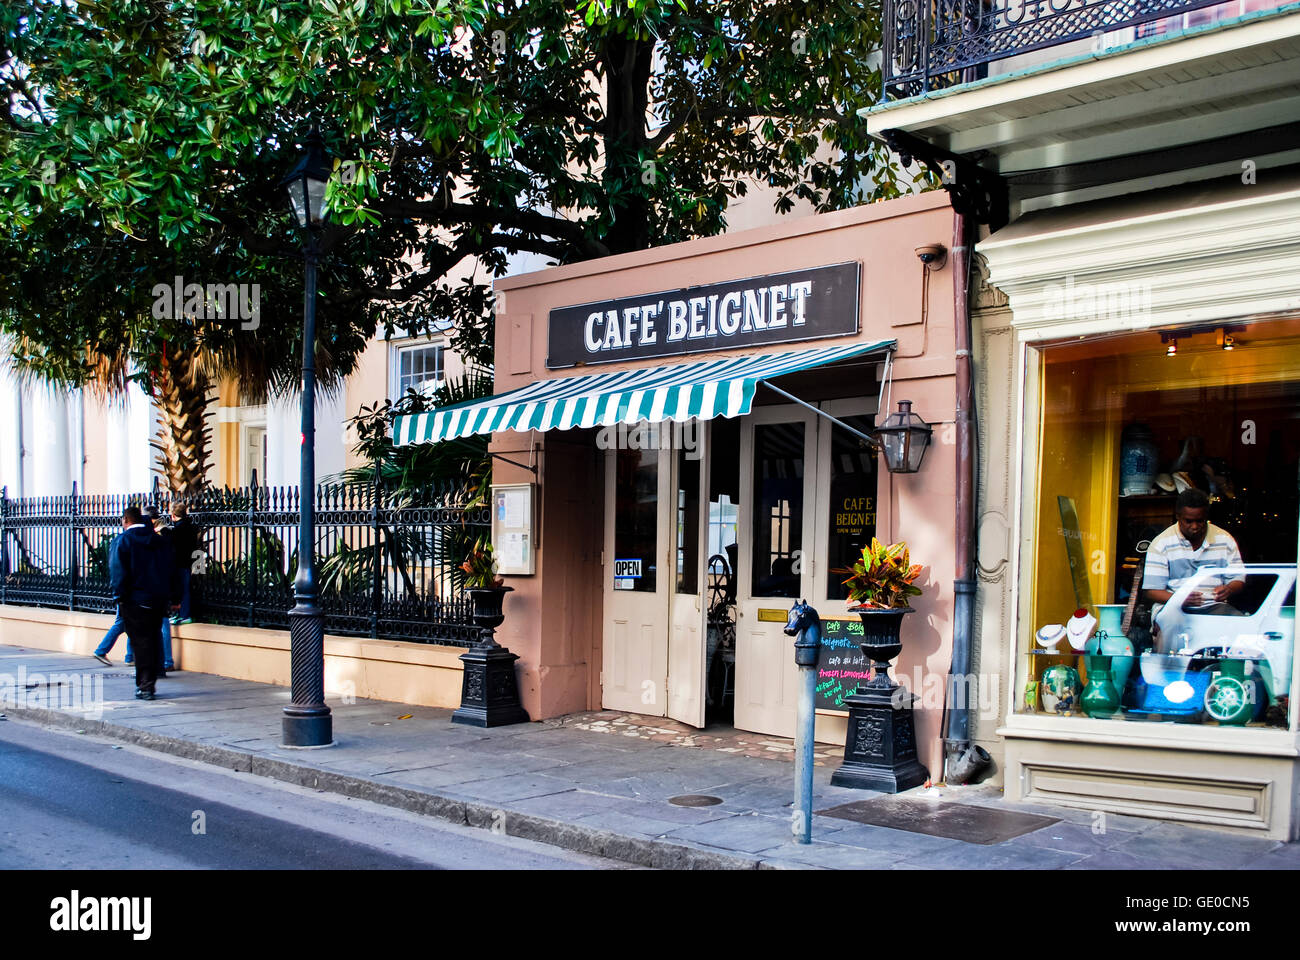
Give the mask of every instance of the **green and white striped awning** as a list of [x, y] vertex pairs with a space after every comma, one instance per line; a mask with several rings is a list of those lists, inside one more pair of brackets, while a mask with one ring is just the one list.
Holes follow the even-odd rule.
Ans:
[[395, 418], [394, 441], [397, 446], [438, 441], [506, 430], [529, 431], [617, 425], [623, 423], [674, 421], [740, 416], [750, 412], [758, 381], [891, 348], [893, 339], [767, 355], [731, 356], [664, 367], [649, 367], [544, 380], [496, 396]]

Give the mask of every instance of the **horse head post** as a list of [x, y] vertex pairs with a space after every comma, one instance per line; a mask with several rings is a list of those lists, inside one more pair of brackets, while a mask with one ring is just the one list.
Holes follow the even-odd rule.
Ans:
[[821, 628], [820, 619], [815, 609], [808, 605], [806, 599], [802, 599], [790, 609], [784, 631], [787, 636], [797, 636], [795, 647], [796, 664], [800, 666], [814, 666], [817, 662], [821, 640]]
[[799, 669], [801, 690], [797, 703], [796, 732], [796, 791], [794, 812], [796, 840], [801, 843], [811, 843], [813, 795], [813, 764], [817, 667], [820, 650], [821, 628], [819, 614], [802, 599], [790, 608], [784, 633], [789, 636], [798, 636], [795, 645], [795, 660]]

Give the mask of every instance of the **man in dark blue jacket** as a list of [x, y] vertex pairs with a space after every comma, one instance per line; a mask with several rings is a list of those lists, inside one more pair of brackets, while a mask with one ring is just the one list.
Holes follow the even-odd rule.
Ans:
[[123, 532], [110, 547], [110, 578], [113, 595], [118, 604], [135, 656], [137, 699], [154, 700], [160, 652], [159, 648], [162, 619], [179, 600], [179, 586], [170, 545], [145, 523], [139, 507], [129, 506], [123, 513]]

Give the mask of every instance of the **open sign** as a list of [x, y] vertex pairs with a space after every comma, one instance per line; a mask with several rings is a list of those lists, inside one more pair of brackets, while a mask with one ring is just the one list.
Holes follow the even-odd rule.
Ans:
[[642, 561], [639, 559], [616, 559], [614, 562], [614, 579], [639, 579], [642, 575]]

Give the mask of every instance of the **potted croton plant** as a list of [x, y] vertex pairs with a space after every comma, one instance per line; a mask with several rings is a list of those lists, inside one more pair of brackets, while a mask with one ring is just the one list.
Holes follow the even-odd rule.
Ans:
[[472, 618], [475, 624], [485, 630], [484, 643], [493, 644], [492, 631], [504, 621], [503, 602], [505, 593], [511, 592], [513, 588], [504, 585], [504, 580], [496, 573], [496, 564], [491, 544], [481, 537], [475, 544], [460, 566], [463, 573], [466, 592], [471, 596]]
[[900, 630], [903, 617], [913, 611], [908, 598], [921, 595], [922, 589], [914, 585], [921, 572], [923, 565], [911, 563], [907, 544], [903, 542], [886, 545], [873, 537], [871, 543], [863, 548], [861, 556], [851, 567], [838, 569], [831, 572], [850, 574], [842, 582], [848, 589], [848, 610], [858, 613], [863, 623], [862, 649], [874, 662], [872, 686], [886, 686], [891, 683], [887, 674], [888, 663], [901, 652]]

